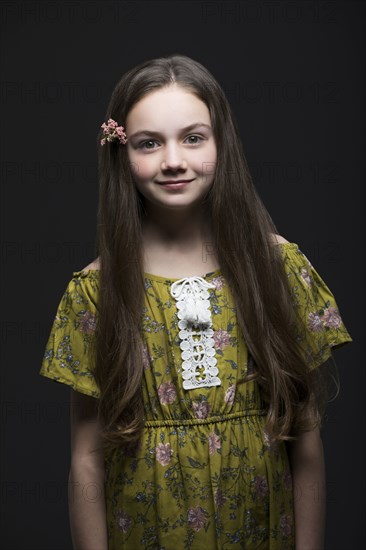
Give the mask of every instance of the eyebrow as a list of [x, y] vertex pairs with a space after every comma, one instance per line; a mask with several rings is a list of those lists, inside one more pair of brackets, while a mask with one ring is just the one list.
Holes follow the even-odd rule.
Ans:
[[[162, 133], [150, 130], [141, 130], [137, 132], [136, 132], [130, 136], [130, 139], [141, 135], [149, 135], [161, 137]], [[205, 127], [211, 130], [211, 126], [207, 124], [200, 122], [196, 122], [180, 130], [182, 134], [195, 128], [200, 127]]]

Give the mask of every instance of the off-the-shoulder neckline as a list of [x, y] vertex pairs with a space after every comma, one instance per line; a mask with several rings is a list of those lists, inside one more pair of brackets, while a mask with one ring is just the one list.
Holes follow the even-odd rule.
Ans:
[[[158, 282], [174, 282], [182, 279], [184, 277], [178, 278], [174, 278], [157, 275], [146, 272], [144, 272], [144, 278], [154, 280]], [[99, 272], [99, 269], [89, 269], [87, 270], [73, 271], [73, 277], [78, 276], [81, 274], [84, 276], [95, 273]], [[221, 268], [212, 271], [207, 273], [203, 275], [200, 275], [200, 277], [205, 278], [213, 278], [216, 276], [220, 276], [221, 272]], [[286, 242], [284, 243], [274, 243], [275, 246], [289, 247], [290, 248], [294, 247], [298, 248], [298, 244], [291, 242]]]

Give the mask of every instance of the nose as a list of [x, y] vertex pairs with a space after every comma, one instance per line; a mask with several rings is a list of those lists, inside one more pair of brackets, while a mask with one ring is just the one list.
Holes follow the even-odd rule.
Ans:
[[174, 171], [180, 169], [187, 169], [187, 163], [183, 156], [181, 151], [178, 145], [174, 144], [168, 144], [165, 149], [163, 159], [161, 165], [161, 170], [170, 170]]

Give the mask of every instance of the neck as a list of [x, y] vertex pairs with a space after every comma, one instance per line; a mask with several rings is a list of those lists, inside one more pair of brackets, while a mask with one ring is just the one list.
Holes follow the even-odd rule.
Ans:
[[161, 209], [153, 205], [149, 205], [147, 209], [145, 206], [145, 215], [142, 220], [142, 232], [144, 241], [151, 243], [159, 243], [173, 247], [180, 246], [190, 246], [203, 241], [211, 239], [211, 228], [207, 214], [205, 210], [202, 206], [190, 209], [173, 210]]

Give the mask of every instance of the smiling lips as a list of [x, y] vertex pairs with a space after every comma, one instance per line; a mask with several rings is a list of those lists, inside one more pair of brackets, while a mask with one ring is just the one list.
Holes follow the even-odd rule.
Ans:
[[171, 184], [186, 183], [194, 180], [192, 179], [190, 180], [169, 180], [161, 182], [159, 180], [157, 183], [162, 185], [167, 184]]

